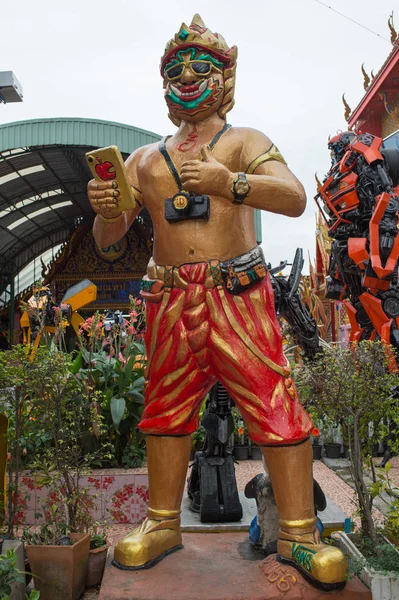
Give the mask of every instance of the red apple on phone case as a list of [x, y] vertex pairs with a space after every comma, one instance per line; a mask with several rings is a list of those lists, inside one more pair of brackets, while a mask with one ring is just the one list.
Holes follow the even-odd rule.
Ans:
[[115, 167], [110, 161], [102, 162], [101, 158], [97, 157], [98, 164], [95, 167], [96, 174], [104, 181], [111, 180], [115, 179], [116, 175], [115, 170], [111, 171]]

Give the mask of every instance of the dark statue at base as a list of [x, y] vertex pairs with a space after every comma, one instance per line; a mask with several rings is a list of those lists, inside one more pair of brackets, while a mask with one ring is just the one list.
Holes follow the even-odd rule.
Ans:
[[217, 383], [211, 390], [209, 401], [201, 422], [206, 431], [204, 446], [201, 451], [196, 452], [188, 483], [188, 494], [191, 500], [191, 510], [200, 513], [201, 522], [233, 522], [241, 520], [243, 512], [238, 494], [232, 449], [229, 441], [234, 430], [234, 423], [231, 409], [234, 404], [228, 393], [221, 384]]
[[[254, 543], [255, 547], [260, 547], [266, 556], [277, 553], [278, 523], [278, 512], [274, 495], [271, 481], [267, 474], [263, 473], [259, 473], [248, 482], [245, 488], [245, 497], [256, 499], [257, 511], [257, 523], [259, 527], [259, 539]], [[316, 515], [326, 509], [327, 505], [326, 496], [318, 483], [314, 478], [313, 482], [314, 496], [314, 509]]]

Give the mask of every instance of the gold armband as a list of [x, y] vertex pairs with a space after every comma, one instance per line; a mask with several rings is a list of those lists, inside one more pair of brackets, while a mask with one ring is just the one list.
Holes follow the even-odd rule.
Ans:
[[262, 164], [266, 162], [271, 160], [275, 160], [280, 162], [286, 165], [287, 164], [283, 157], [276, 146], [273, 143], [272, 146], [265, 152], [261, 154], [252, 161], [246, 170], [246, 174], [253, 174], [257, 167]]

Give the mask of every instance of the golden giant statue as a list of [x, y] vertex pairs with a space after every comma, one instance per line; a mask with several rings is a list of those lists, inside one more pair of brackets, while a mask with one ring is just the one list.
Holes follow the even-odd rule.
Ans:
[[307, 202], [303, 187], [289, 169], [279, 151], [266, 135], [250, 128], [232, 127], [226, 123], [226, 114], [233, 108], [237, 47], [229, 48], [221, 34], [212, 33], [197, 14], [189, 27], [184, 23], [166, 48], [160, 64], [170, 120], [178, 127], [173, 135], [135, 151], [126, 162], [127, 176], [134, 195], [135, 207], [121, 212], [122, 188], [117, 181], [89, 183], [88, 194], [95, 213], [94, 236], [101, 248], [115, 243], [126, 233], [143, 206], [149, 210], [154, 226], [153, 256], [142, 284], [142, 295], [146, 299], [148, 368], [145, 395], [145, 407], [139, 428], [146, 434], [150, 498], [147, 520], [116, 545], [114, 565], [127, 569], [147, 568], [181, 547], [180, 510], [191, 445], [190, 434], [197, 429], [200, 406], [209, 389], [219, 380], [232, 396], [247, 425], [250, 438], [262, 447], [279, 512], [278, 559], [294, 566], [315, 585], [329, 591], [344, 586], [346, 577], [346, 561], [340, 550], [322, 543], [315, 525], [310, 434], [313, 423], [300, 404], [282, 348], [281, 335], [274, 311], [273, 294], [262, 251], [255, 243], [254, 208], [294, 217], [301, 216]]

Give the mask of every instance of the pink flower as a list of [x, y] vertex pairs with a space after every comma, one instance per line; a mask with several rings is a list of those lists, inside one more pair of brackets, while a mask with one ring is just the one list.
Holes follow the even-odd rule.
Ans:
[[142, 300], [141, 299], [137, 299], [136, 301], [136, 305], [138, 305], [138, 306], [142, 304]]
[[134, 310], [132, 310], [129, 314], [129, 315], [131, 318], [139, 316], [138, 315], [138, 313]]
[[132, 326], [130, 326], [126, 329], [128, 330], [128, 334], [133, 335], [137, 333], [136, 329]]

